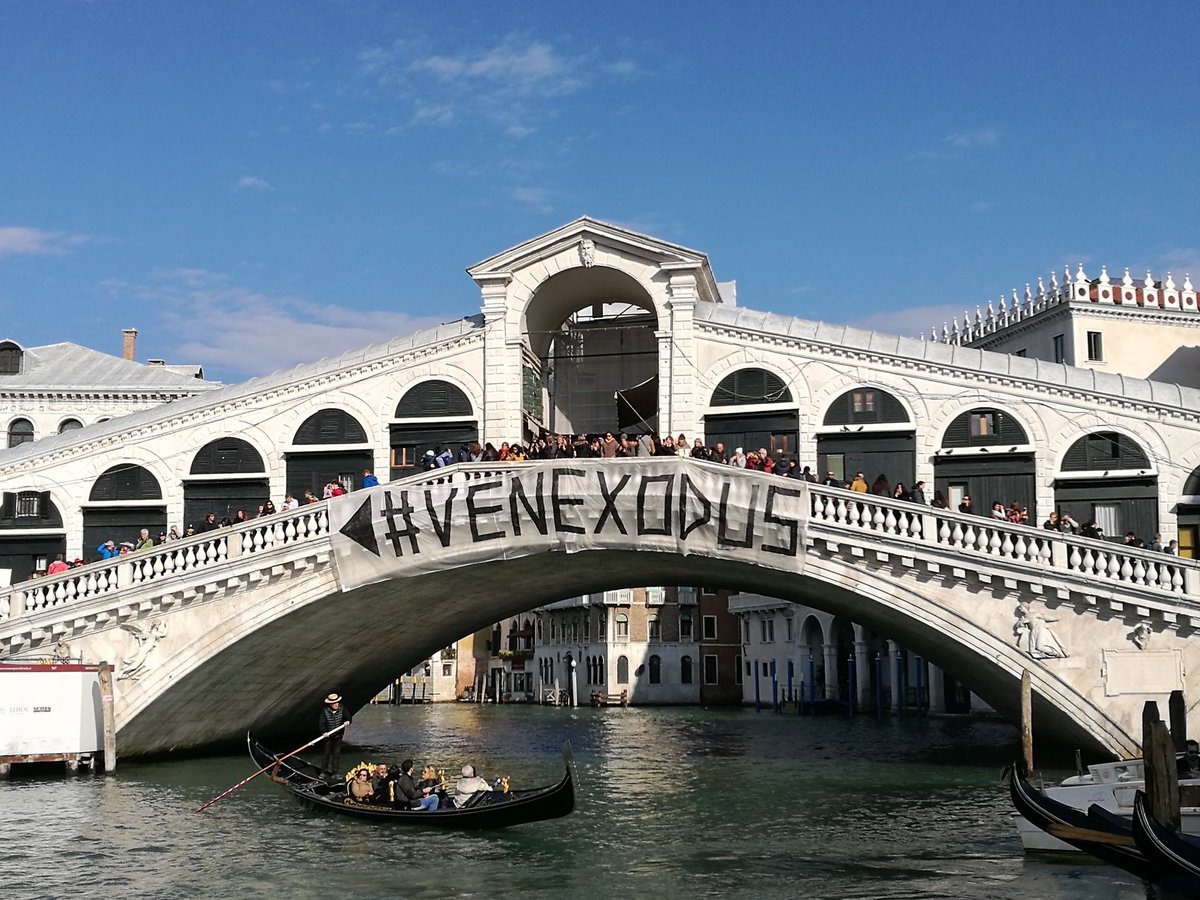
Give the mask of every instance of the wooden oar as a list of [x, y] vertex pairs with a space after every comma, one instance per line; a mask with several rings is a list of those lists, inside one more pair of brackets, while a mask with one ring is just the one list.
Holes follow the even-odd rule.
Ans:
[[281, 762], [318, 743], [346, 727], [350, 723], [346, 722], [312, 740], [283, 756], [278, 757], [269, 764], [265, 766], [193, 811], [193, 813], [201, 812], [246, 784], [259, 775], [275, 767]]
[[1069, 840], [1073, 839], [1100, 844], [1106, 844], [1125, 847], [1134, 847], [1135, 843], [1132, 836], [1066, 825], [1058, 823], [1051, 823], [1046, 828], [1047, 832], [1053, 836]]

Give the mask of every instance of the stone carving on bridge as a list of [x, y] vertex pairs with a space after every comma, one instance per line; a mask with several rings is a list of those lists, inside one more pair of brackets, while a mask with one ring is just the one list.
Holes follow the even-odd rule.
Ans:
[[1017, 646], [1022, 649], [1033, 659], [1049, 659], [1066, 658], [1068, 654], [1048, 625], [1059, 620], [1033, 613], [1027, 604], [1023, 603], [1016, 608], [1016, 621], [1014, 625]]
[[1146, 622], [1139, 622], [1134, 628], [1129, 637], [1130, 641], [1140, 650], [1146, 650], [1148, 646], [1152, 631], [1150, 624]]
[[129, 680], [136, 681], [149, 671], [148, 659], [151, 653], [167, 632], [167, 625], [165, 621], [159, 621], [152, 624], [148, 630], [134, 623], [125, 624], [120, 627], [132, 636], [135, 644], [130, 653], [123, 658], [121, 664], [121, 673], [117, 676], [117, 680]]
[[69, 643], [65, 641], [61, 641], [54, 646], [52, 659], [56, 663], [66, 663], [70, 662], [71, 656], [71, 651]]
[[595, 243], [590, 239], [583, 239], [579, 245], [579, 254], [582, 265], [586, 268], [592, 267], [595, 263]]

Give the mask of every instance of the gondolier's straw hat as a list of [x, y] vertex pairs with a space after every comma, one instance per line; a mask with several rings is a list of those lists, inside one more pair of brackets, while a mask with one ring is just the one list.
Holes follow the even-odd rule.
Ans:
[[325, 699], [325, 704], [331, 704], [340, 702], [342, 699], [341, 695], [335, 692], [328, 695]]

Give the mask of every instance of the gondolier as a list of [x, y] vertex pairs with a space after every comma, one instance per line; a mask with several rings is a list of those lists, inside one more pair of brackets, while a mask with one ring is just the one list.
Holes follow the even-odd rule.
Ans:
[[342, 743], [351, 721], [342, 705], [342, 696], [335, 692], [327, 695], [319, 718], [318, 729], [319, 733], [325, 734], [344, 725], [338, 732], [329, 736], [325, 742], [322, 768], [331, 778], [340, 772], [340, 759]]

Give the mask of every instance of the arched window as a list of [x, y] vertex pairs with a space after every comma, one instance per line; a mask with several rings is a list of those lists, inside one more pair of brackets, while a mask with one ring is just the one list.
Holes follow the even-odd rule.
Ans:
[[13, 341], [2, 341], [0, 345], [0, 375], [15, 375], [20, 374], [23, 354], [22, 348]]
[[162, 499], [161, 487], [152, 473], [140, 466], [133, 464], [125, 464], [112, 467], [102, 474], [94, 484], [89, 495], [89, 501], [108, 502], [134, 500], [157, 500]]
[[739, 370], [727, 376], [719, 383], [712, 396], [711, 406], [729, 406], [774, 403], [792, 403], [792, 393], [778, 375], [763, 369], [754, 368]]
[[603, 684], [607, 682], [607, 674], [605, 661], [604, 657], [601, 655], [596, 657], [596, 684]]
[[691, 655], [684, 655], [681, 659], [681, 684], [693, 684], [693, 667]]
[[361, 424], [351, 414], [339, 409], [328, 408], [320, 411], [307, 418], [297, 431], [294, 441], [295, 445], [330, 444], [350, 444], [365, 443], [367, 439], [366, 433]]
[[657, 655], [650, 655], [648, 663], [648, 676], [650, 684], [661, 684], [661, 658]]
[[629, 622], [627, 614], [618, 614], [615, 618], [616, 633], [614, 638], [617, 640], [628, 641], [629, 637]]
[[25, 418], [17, 418], [11, 422], [8, 431], [8, 447], [15, 447], [34, 440], [34, 427], [31, 421]]
[[616, 680], [618, 684], [628, 684], [629, 680], [629, 662], [627, 656], [621, 655], [617, 661], [617, 669]]
[[681, 614], [679, 618], [679, 623], [680, 641], [693, 641], [693, 621], [691, 615], [687, 614]]
[[837, 398], [826, 413], [823, 424], [827, 426], [836, 425], [894, 423], [906, 423], [910, 421], [908, 413], [901, 402], [894, 395], [876, 388], [862, 387], [848, 391]]
[[403, 396], [395, 410], [395, 418], [426, 418], [449, 417], [459, 418], [472, 415], [471, 404], [467, 396], [460, 388], [447, 381], [436, 380], [424, 382], [408, 390]]
[[654, 641], [661, 640], [661, 629], [658, 614], [652, 614], [647, 618], [648, 634], [648, 640]]
[[80, 429], [84, 426], [80, 420], [73, 418], [67, 418], [59, 425], [58, 432], [61, 434]]
[[947, 430], [943, 438], [942, 446], [948, 448], [983, 446], [1020, 446], [1028, 443], [1028, 438], [1024, 429], [1017, 420], [1004, 411], [988, 408], [972, 409], [956, 417]]
[[544, 624], [543, 620], [539, 617], [537, 621], [537, 638], [540, 643], [544, 638]]
[[196, 453], [191, 465], [190, 474], [194, 475], [209, 474], [233, 474], [262, 473], [266, 471], [262, 457], [254, 447], [244, 440], [233, 437], [225, 437], [209, 442]]
[[1135, 441], [1125, 435], [1114, 432], [1095, 432], [1077, 440], [1067, 452], [1063, 459], [1062, 468], [1063, 472], [1080, 471], [1147, 470], [1151, 468], [1147, 454]]

